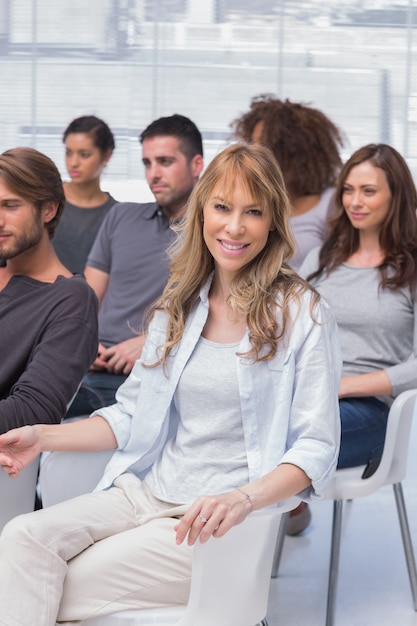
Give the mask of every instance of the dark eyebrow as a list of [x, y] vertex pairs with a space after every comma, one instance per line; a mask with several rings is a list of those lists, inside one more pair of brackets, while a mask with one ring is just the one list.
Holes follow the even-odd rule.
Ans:
[[[364, 189], [370, 187], [376, 188], [376, 189], [380, 186], [376, 183], [366, 183], [359, 186], [360, 189]], [[353, 185], [348, 183], [344, 183], [344, 185], [349, 187], [353, 188]]]
[[[173, 156], [166, 156], [162, 155], [154, 158], [153, 160], [159, 162], [164, 161], [169, 161], [173, 162], [177, 160], [177, 157]], [[147, 157], [143, 157], [142, 160], [143, 163], [150, 163], [152, 160], [151, 158]]]

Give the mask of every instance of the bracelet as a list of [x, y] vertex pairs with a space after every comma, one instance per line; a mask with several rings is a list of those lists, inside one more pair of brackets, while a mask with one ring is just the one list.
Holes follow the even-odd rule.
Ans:
[[239, 492], [243, 494], [247, 501], [249, 501], [249, 502], [251, 506], [251, 512], [253, 508], [253, 501], [252, 496], [248, 493], [239, 488], [236, 488]]

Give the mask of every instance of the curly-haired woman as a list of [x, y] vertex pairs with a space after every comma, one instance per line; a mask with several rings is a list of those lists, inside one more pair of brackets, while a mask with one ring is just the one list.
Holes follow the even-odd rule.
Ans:
[[343, 136], [341, 131], [323, 112], [306, 104], [279, 99], [271, 95], [260, 95], [252, 99], [250, 109], [232, 122], [233, 136], [238, 139], [263, 144], [271, 149], [282, 171], [291, 206], [291, 224], [296, 243], [296, 250], [290, 262], [292, 267], [297, 270], [308, 252], [313, 248], [321, 245], [326, 236], [327, 220], [332, 210], [335, 187], [342, 163], [340, 151], [343, 146]]

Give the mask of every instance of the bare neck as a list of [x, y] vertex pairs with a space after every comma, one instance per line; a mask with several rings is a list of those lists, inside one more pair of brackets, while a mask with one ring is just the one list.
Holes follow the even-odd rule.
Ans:
[[244, 315], [240, 313], [236, 313], [229, 305], [228, 300], [230, 293], [230, 277], [220, 276], [216, 274], [213, 281], [209, 296], [209, 313], [202, 335], [207, 339], [220, 343], [233, 343], [241, 340], [244, 334], [246, 327], [246, 320]]
[[85, 208], [90, 208], [98, 206], [105, 203], [108, 197], [108, 193], [101, 191], [99, 180], [97, 179], [87, 183], [79, 184], [75, 184], [71, 182], [64, 183], [64, 190], [67, 201], [77, 206]]
[[297, 216], [306, 213], [316, 206], [320, 200], [320, 193], [315, 195], [306, 195], [298, 197], [291, 197], [290, 199], [292, 210], [292, 215]]
[[359, 267], [377, 267], [383, 263], [385, 256], [379, 242], [379, 233], [375, 231], [370, 232], [362, 231], [359, 234], [359, 244], [358, 249], [346, 260], [350, 264]]

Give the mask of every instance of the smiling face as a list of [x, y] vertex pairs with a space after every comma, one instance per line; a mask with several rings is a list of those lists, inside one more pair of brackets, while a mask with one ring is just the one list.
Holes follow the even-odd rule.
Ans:
[[177, 137], [171, 136], [156, 136], [143, 140], [142, 145], [143, 160], [147, 182], [159, 206], [163, 209], [167, 216], [172, 218], [181, 215], [184, 210], [190, 194], [201, 172], [203, 165], [202, 155], [196, 155], [190, 161], [180, 149], [180, 143]]
[[390, 207], [392, 196], [385, 173], [382, 169], [375, 166], [369, 161], [364, 161], [351, 169], [347, 175], [343, 185], [342, 194], [342, 203], [348, 217], [353, 227], [363, 232], [372, 232], [379, 233], [383, 224], [387, 217]]
[[203, 234], [206, 245], [214, 260], [215, 271], [231, 278], [239, 270], [255, 258], [265, 248], [272, 225], [271, 215], [253, 199], [244, 186], [237, 179], [230, 197], [226, 198], [221, 184], [216, 187], [203, 208]]
[[90, 182], [99, 178], [111, 155], [111, 152], [103, 154], [101, 150], [94, 144], [94, 140], [90, 134], [86, 133], [71, 133], [66, 137], [65, 144], [65, 156], [66, 166], [72, 182], [77, 184]]

